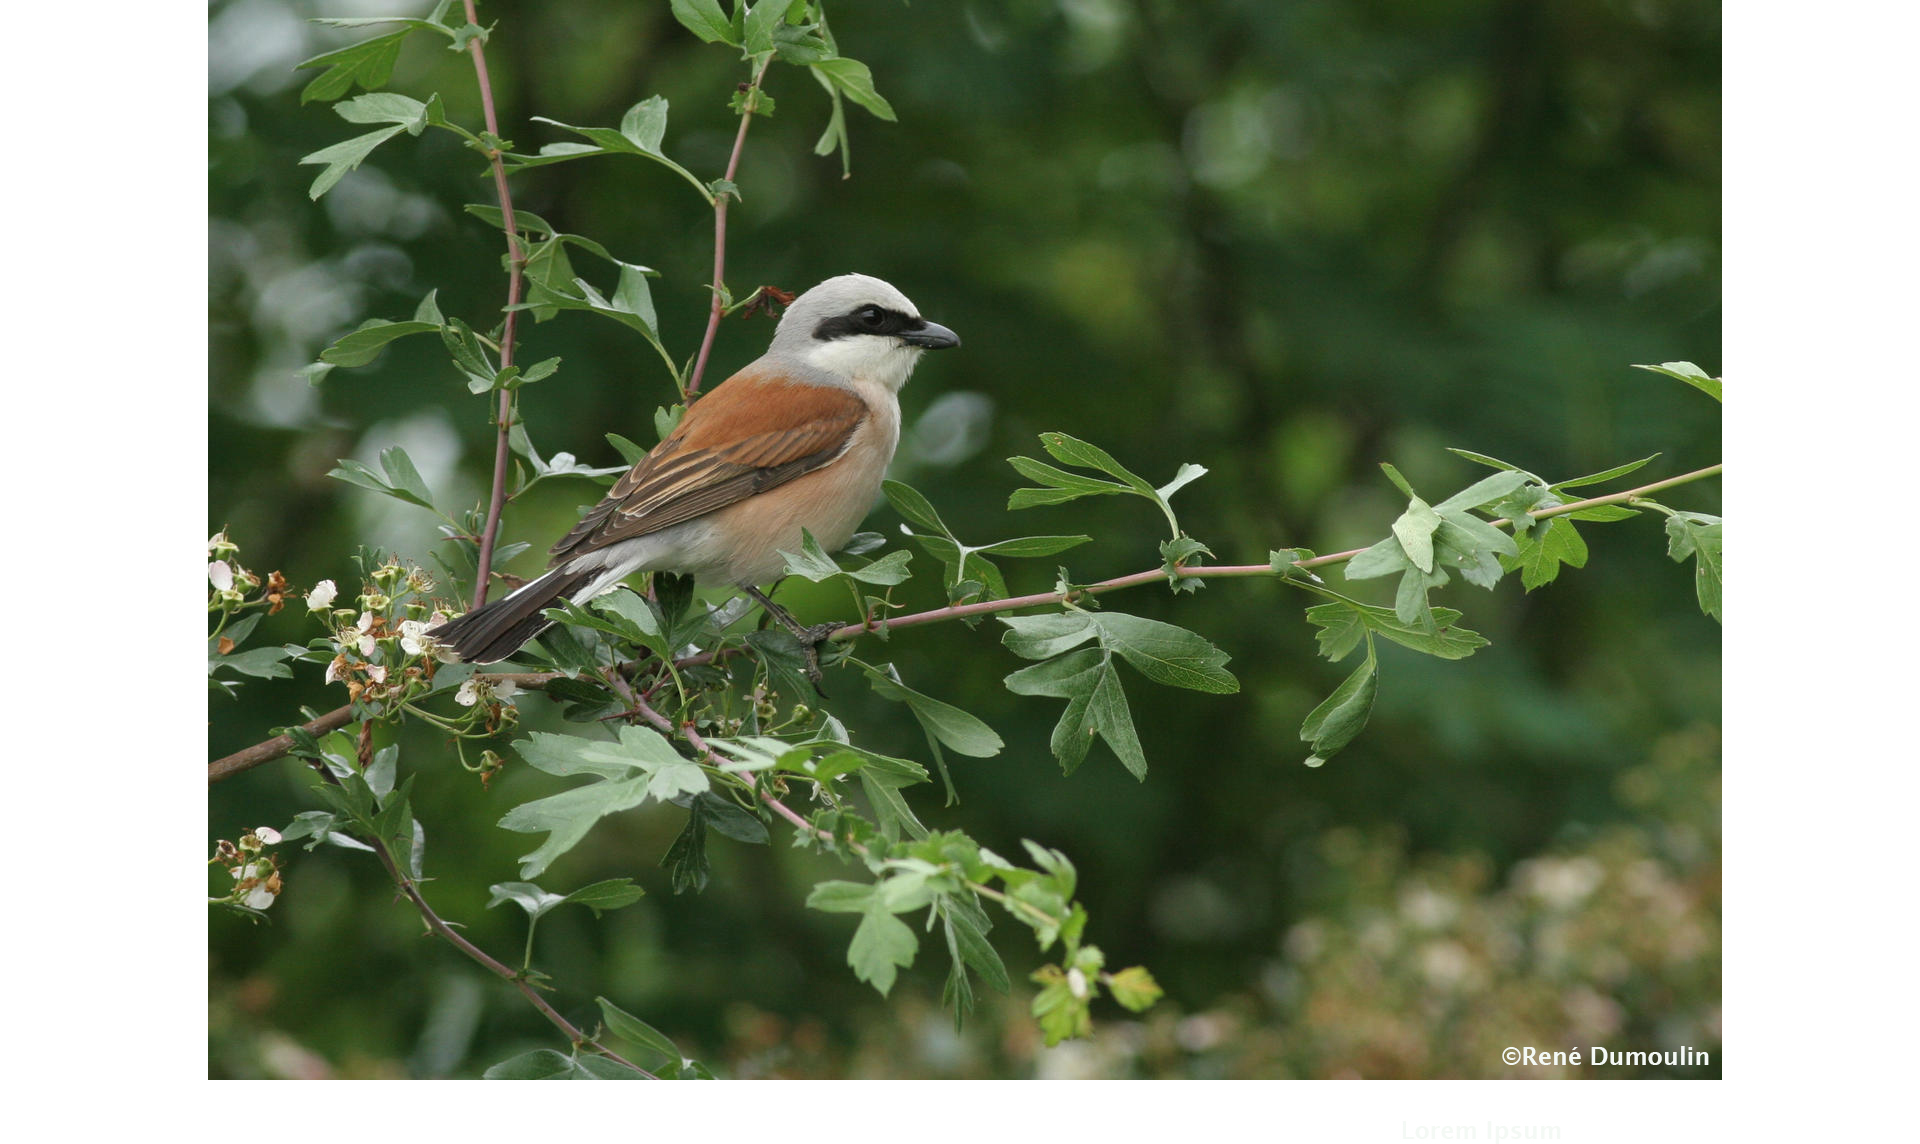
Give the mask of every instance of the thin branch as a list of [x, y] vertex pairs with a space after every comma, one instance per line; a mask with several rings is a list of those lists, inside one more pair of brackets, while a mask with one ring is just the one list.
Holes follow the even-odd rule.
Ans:
[[[396, 886], [420, 914], [428, 929], [487, 970], [516, 986], [538, 1010], [564, 1034], [574, 1047], [587, 1046], [651, 1079], [658, 1079], [655, 1075], [627, 1060], [587, 1035], [554, 1009], [520, 972], [505, 965], [468, 940], [438, 915], [425, 900], [413, 879], [403, 873], [384, 841], [376, 836], [367, 840]], [[340, 780], [325, 766], [315, 766], [315, 771], [326, 781], [340, 787]]]
[[[728, 206], [733, 194], [723, 188], [714, 197], [715, 226], [714, 265], [709, 318], [692, 372], [681, 395], [689, 400], [698, 393], [725, 307], [723, 302]], [[754, 116], [754, 104], [764, 75], [772, 60], [770, 55], [754, 75], [745, 92], [740, 123], [723, 179], [729, 183], [734, 182], [748, 130]]]
[[[836, 640], [848, 639], [883, 626], [888, 629], [1070, 602], [1083, 597], [1170, 579], [1170, 575], [1165, 568], [1155, 568], [1067, 590], [952, 606], [880, 621], [846, 625], [834, 631], [828, 638]], [[1529, 513], [1531, 518], [1538, 520], [1600, 506], [1625, 503], [1657, 491], [1720, 474], [1724, 466], [1718, 464], [1629, 490], [1591, 498]], [[1172, 574], [1185, 578], [1199, 579], [1278, 575], [1270, 564], [1180, 567]], [[1366, 549], [1356, 549], [1297, 561], [1294, 566], [1308, 570], [1349, 561]], [[1497, 526], [1510, 526], [1512, 521], [1503, 518], [1490, 522]]]
[[560, 1014], [521, 973], [502, 963], [472, 943], [437, 915], [422, 896], [413, 880], [402, 873], [384, 844], [375, 841], [376, 852], [395, 884], [421, 915], [430, 930], [481, 966], [515, 986], [531, 1004], [564, 1034], [572, 1045], [589, 1047], [608, 1058], [652, 1080], [659, 1077], [616, 1053], [585, 1033]]
[[[1168, 580], [1165, 568], [1154, 568], [1061, 592], [1052, 592], [951, 606], [884, 620], [845, 625], [828, 635], [830, 640], [849, 640], [885, 626], [886, 630], [1068, 602], [1077, 598]], [[1649, 484], [1529, 513], [1533, 519], [1540, 520], [1596, 507], [1627, 503], [1658, 491], [1721, 474], [1724, 466], [1718, 464]], [[208, 764], [210, 784], [285, 755], [293, 744], [284, 734]], [[1182, 567], [1174, 573], [1184, 578], [1205, 579], [1278, 575], [1270, 564]], [[341, 707], [305, 725], [316, 735], [340, 728], [350, 721], [351, 707]], [[1362, 553], [1362, 548], [1299, 560], [1294, 566], [1308, 570], [1342, 563]], [[559, 674], [554, 671], [496, 675], [536, 690]], [[713, 662], [729, 649], [717, 649], [674, 661], [680, 667]], [[643, 703], [636, 703], [634, 709], [672, 734], [673, 724]], [[1505, 518], [1490, 522], [1496, 525], [1511, 525]]]
[[[505, 484], [510, 452], [509, 443], [514, 401], [512, 391], [500, 390], [496, 413], [497, 435], [487, 517], [480, 536], [476, 580], [471, 607], [484, 605], [488, 593], [494, 549], [505, 499]], [[512, 365], [525, 259], [517, 232], [514, 210], [501, 154], [496, 147], [489, 155], [508, 248], [509, 285], [500, 350], [499, 366], [503, 371]], [[474, 63], [486, 130], [496, 143], [501, 137], [481, 36], [473, 36], [468, 45]], [[463, 0], [468, 23], [479, 25], [475, 0]]]

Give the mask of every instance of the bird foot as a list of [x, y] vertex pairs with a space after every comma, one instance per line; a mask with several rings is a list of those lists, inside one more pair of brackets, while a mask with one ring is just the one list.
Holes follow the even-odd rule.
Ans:
[[843, 624], [832, 622], [804, 627], [784, 608], [775, 603], [769, 596], [752, 587], [746, 587], [747, 593], [760, 603], [768, 616], [792, 634], [801, 645], [805, 661], [804, 674], [820, 696], [825, 699], [824, 674], [819, 659], [819, 649]]

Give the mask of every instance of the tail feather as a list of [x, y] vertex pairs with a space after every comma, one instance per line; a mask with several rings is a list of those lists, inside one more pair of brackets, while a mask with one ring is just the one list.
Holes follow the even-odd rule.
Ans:
[[436, 642], [453, 650], [465, 662], [490, 664], [506, 658], [552, 624], [540, 613], [560, 600], [572, 598], [595, 578], [594, 570], [571, 571], [562, 566], [529, 583], [509, 595], [475, 609], [431, 631]]

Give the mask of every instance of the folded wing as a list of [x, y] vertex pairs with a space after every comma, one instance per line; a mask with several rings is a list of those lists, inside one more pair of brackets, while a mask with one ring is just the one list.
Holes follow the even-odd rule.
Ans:
[[613, 485], [608, 494], [552, 550], [554, 567], [571, 558], [702, 516], [831, 464], [845, 452], [868, 409], [851, 390], [772, 379], [751, 366], [692, 404], [679, 427]]

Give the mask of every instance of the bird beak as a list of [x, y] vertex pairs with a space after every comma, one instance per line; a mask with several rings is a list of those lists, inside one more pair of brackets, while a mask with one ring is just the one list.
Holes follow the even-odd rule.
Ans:
[[950, 329], [933, 322], [925, 322], [921, 329], [904, 331], [896, 335], [906, 344], [926, 349], [936, 349], [958, 347], [961, 343], [960, 338]]

